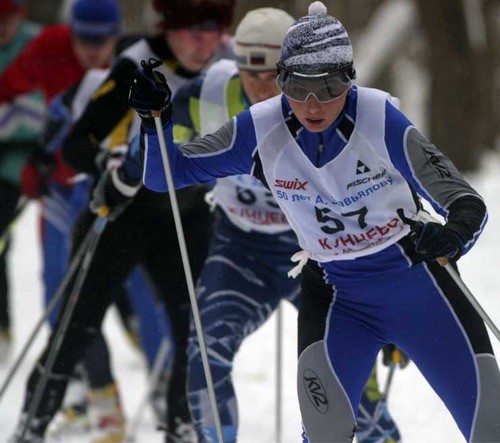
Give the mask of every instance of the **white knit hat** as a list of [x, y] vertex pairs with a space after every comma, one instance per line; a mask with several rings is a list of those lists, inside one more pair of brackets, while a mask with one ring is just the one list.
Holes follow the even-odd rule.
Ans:
[[354, 77], [353, 62], [353, 51], [349, 37], [344, 27], [338, 19], [327, 14], [327, 8], [321, 1], [315, 1], [309, 5], [308, 15], [301, 18], [290, 27], [285, 37], [279, 62], [285, 68], [303, 74], [318, 74], [340, 70], [350, 70], [350, 78]]
[[240, 68], [257, 71], [270, 70], [276, 69], [276, 64], [279, 60], [282, 43], [286, 33], [291, 24], [294, 22], [294, 18], [283, 10], [269, 7], [266, 7], [253, 10], [247, 13], [238, 26], [235, 33], [235, 39], [234, 52], [237, 63]]

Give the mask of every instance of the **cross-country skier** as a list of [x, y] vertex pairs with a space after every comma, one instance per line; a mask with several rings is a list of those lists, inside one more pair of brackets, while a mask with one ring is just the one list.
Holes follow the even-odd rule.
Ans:
[[[152, 74], [148, 66], [136, 72], [129, 101], [142, 117], [145, 152], [145, 186], [156, 191], [168, 190], [158, 140], [151, 111], [161, 111], [176, 188], [237, 174], [250, 174], [266, 182], [298, 237], [301, 250], [293, 274], [302, 270], [301, 303], [299, 315], [298, 393], [304, 429], [304, 442], [352, 442], [357, 411], [364, 386], [380, 348], [392, 342], [409, 356], [442, 399], [467, 442], [500, 442], [500, 415], [495, 413], [500, 392], [500, 373], [484, 323], [447, 271], [435, 259], [445, 257], [454, 263], [474, 245], [487, 219], [484, 202], [449, 160], [391, 103], [390, 94], [379, 90], [354, 86], [353, 50], [347, 32], [320, 1], [309, 6], [309, 14], [289, 27], [278, 64], [278, 82], [282, 95], [252, 106], [211, 134], [177, 148], [172, 140], [171, 97], [165, 78]], [[447, 220], [445, 224], [420, 219], [422, 196]]]
[[[235, 355], [244, 339], [262, 325], [276, 308], [283, 297], [298, 306], [299, 280], [288, 279], [286, 273], [290, 265], [290, 256], [299, 249], [296, 237], [270, 191], [258, 180], [249, 175], [239, 175], [219, 180], [210, 195], [217, 216], [209, 254], [198, 284], [198, 301], [209, 354], [219, 410], [222, 422], [225, 443], [236, 442], [238, 427], [238, 407], [232, 380], [232, 366]], [[279, 59], [281, 44], [288, 28], [295, 20], [284, 11], [273, 8], [260, 8], [247, 13], [236, 29], [234, 51], [236, 61], [222, 60], [211, 66], [206, 73], [181, 88], [174, 98], [174, 136], [176, 143], [186, 143], [200, 134], [206, 134], [220, 127], [233, 116], [254, 104], [280, 94], [276, 82], [276, 63]], [[210, 410], [200, 351], [195, 329], [192, 325], [188, 350], [188, 398], [192, 417], [196, 425], [200, 443], [217, 441], [213, 420]], [[358, 438], [360, 442], [399, 442], [399, 432], [382, 401], [374, 372], [367, 391], [362, 396], [363, 425], [359, 425]]]
[[[51, 438], [63, 439], [76, 434], [92, 434], [96, 440], [125, 432], [125, 419], [118, 397], [118, 387], [114, 380], [106, 342], [103, 336], [99, 334], [75, 372], [81, 375], [69, 385], [63, 407], [52, 423], [48, 431]], [[80, 175], [78, 179], [60, 183], [46, 177], [42, 196], [44, 211], [42, 215], [44, 240], [43, 245], [45, 294], [50, 302], [67, 271], [71, 242], [71, 232], [77, 216], [87, 208], [92, 181], [91, 177]], [[135, 269], [115, 299], [116, 306], [131, 342], [143, 349], [151, 366], [161, 342], [171, 338], [166, 335], [170, 328], [162, 305], [158, 307], [140, 269]], [[81, 81], [53, 99], [49, 106], [47, 122], [40, 153], [52, 161], [59, 151], [74, 122], [79, 118], [89, 100], [109, 73], [109, 70], [92, 69], [87, 72]], [[120, 146], [108, 147], [104, 145], [100, 156], [103, 169], [109, 163], [108, 159], [115, 163], [121, 161], [124, 153]], [[51, 326], [55, 325], [59, 308], [52, 309], [49, 319]], [[162, 398], [151, 404], [162, 406], [166, 399]], [[158, 415], [164, 420], [161, 407]], [[159, 392], [155, 390], [154, 399], [158, 398]], [[166, 361], [165, 372], [170, 367]]]
[[[128, 169], [115, 167], [107, 170], [100, 178], [93, 193], [92, 207], [106, 205], [112, 209], [108, 219], [112, 222], [102, 235], [73, 315], [72, 322], [65, 335], [39, 409], [28, 425], [28, 441], [41, 441], [48, 425], [59, 406], [66, 387], [66, 379], [83, 351], [90, 346], [100, 328], [104, 313], [128, 275], [136, 265], [141, 264], [154, 285], [158, 296], [166, 305], [171, 320], [176, 350], [168, 392], [168, 414], [166, 421], [166, 442], [192, 442], [195, 437], [190, 418], [185, 391], [187, 358], [186, 349], [189, 330], [189, 300], [168, 197], [141, 188], [141, 176], [128, 175]], [[143, 58], [162, 58], [164, 72], [175, 78], [177, 88], [194, 77], [226, 48], [224, 39], [232, 19], [235, 1], [231, 0], [199, 0], [195, 2], [158, 0], [154, 4], [165, 17], [164, 30], [161, 35], [141, 40], [122, 53], [69, 135], [63, 147], [63, 157], [74, 170], [96, 176], [98, 171], [95, 162], [99, 146], [118, 126], [123, 129], [121, 137], [115, 137], [114, 143], [125, 143], [136, 134], [141, 122], [133, 123], [135, 113], [129, 108], [126, 95], [132, 81], [133, 73]], [[194, 274], [199, 273], [207, 252], [212, 217], [203, 199], [205, 187], [195, 186], [186, 190], [181, 201], [183, 219], [186, 224]], [[42, 357], [29, 377], [23, 412], [16, 435], [23, 428], [30, 402], [46, 360], [48, 351], [55, 338], [53, 333]], [[75, 234], [75, 248], [95, 218], [94, 214], [86, 212], [77, 223]]]
[[[47, 26], [23, 48], [18, 41], [18, 49], [22, 49], [0, 75], [0, 100], [4, 105], [11, 104], [18, 106], [27, 93], [39, 93], [49, 105], [56, 95], [79, 81], [89, 69], [109, 67], [115, 54], [124, 43], [124, 39], [120, 38], [121, 28], [121, 12], [118, 0], [76, 0], [72, 5], [68, 23]], [[28, 161], [20, 164], [17, 169], [21, 182], [22, 193], [31, 198], [40, 197], [41, 206], [40, 231], [43, 252], [42, 275], [44, 286], [44, 299], [47, 306], [64, 276], [67, 255], [66, 246], [71, 225], [75, 217], [74, 208], [67, 200], [71, 199], [74, 188], [69, 184], [75, 172], [62, 162], [60, 152], [53, 155], [37, 147], [45, 143], [58, 144], [50, 138], [63, 135], [45, 133], [42, 142], [32, 144]], [[114, 404], [113, 419], [109, 419], [109, 407], [95, 420], [104, 425], [98, 427], [105, 433], [118, 422], [123, 429], [124, 423], [117, 391], [110, 370], [109, 357], [103, 336], [95, 341], [92, 351], [84, 357], [85, 366], [94, 368], [91, 379], [92, 397], [97, 399], [94, 404]], [[2, 161], [2, 167], [10, 167], [11, 174], [16, 173], [5, 157]], [[54, 325], [57, 309], [53, 309], [50, 319]], [[1, 7], [10, 8], [11, 1], [4, 1]], [[66, 115], [60, 114], [48, 118], [63, 119]], [[16, 10], [22, 7], [22, 2], [15, 2]], [[36, 115], [36, 106], [31, 111], [32, 116]], [[58, 106], [53, 102], [52, 111]], [[103, 414], [108, 420], [101, 420]], [[52, 121], [48, 125], [53, 129]]]
[[[18, 96], [12, 102], [0, 105], [0, 233], [7, 235], [0, 243], [0, 362], [5, 361], [10, 353], [12, 340], [11, 319], [9, 297], [8, 260], [7, 259], [10, 240], [8, 235], [9, 225], [15, 216], [20, 194], [20, 172], [23, 165], [31, 153], [36, 140], [42, 129], [45, 108], [43, 98], [38, 92]], [[26, 20], [27, 8], [23, 1], [5, 0], [0, 3], [0, 73], [2, 73], [15, 58], [37, 35], [40, 31], [40, 26]]]

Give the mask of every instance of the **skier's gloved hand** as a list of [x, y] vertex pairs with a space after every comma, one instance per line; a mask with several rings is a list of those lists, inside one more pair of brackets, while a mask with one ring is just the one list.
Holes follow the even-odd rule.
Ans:
[[411, 237], [415, 245], [416, 252], [424, 256], [425, 258], [430, 260], [442, 257], [458, 260], [462, 254], [464, 243], [460, 235], [447, 224], [443, 225], [439, 223], [431, 222], [424, 223], [418, 221], [412, 228], [413, 233]]
[[121, 215], [137, 193], [141, 186], [141, 182], [130, 182], [124, 175], [122, 168], [110, 168], [105, 171], [99, 179], [93, 191], [91, 200], [89, 205], [92, 212], [102, 216], [106, 216], [109, 221], [113, 221]]
[[154, 112], [160, 112], [163, 123], [169, 120], [172, 114], [172, 107], [171, 102], [172, 94], [164, 75], [154, 69], [162, 65], [163, 62], [155, 59], [150, 59], [141, 61], [141, 67], [135, 70], [131, 87], [129, 93], [129, 104], [131, 108], [135, 109], [141, 118], [143, 123], [147, 127], [155, 127], [152, 114]]
[[383, 354], [383, 363], [385, 366], [389, 366], [393, 364], [398, 365], [402, 369], [408, 365], [410, 361], [409, 357], [402, 351], [393, 344], [389, 344], [384, 346], [382, 350]]
[[99, 150], [95, 157], [95, 164], [98, 172], [101, 173], [107, 169], [117, 168], [121, 166], [125, 160], [127, 154], [128, 148], [128, 144], [120, 144], [115, 146], [110, 149], [103, 149]]

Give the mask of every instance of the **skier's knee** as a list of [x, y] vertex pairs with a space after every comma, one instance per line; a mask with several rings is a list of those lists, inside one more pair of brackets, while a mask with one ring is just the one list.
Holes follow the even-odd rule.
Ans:
[[494, 355], [485, 354], [477, 357], [480, 380], [480, 401], [474, 428], [473, 430], [471, 442], [476, 443], [489, 443], [495, 441], [500, 441], [500, 417], [498, 413], [498, 392], [500, 392], [500, 373]]
[[355, 425], [351, 405], [338, 380], [330, 369], [325, 353], [322, 340], [306, 348], [299, 357], [297, 380], [300, 408], [307, 441], [311, 443], [351, 443], [354, 436], [354, 429]]

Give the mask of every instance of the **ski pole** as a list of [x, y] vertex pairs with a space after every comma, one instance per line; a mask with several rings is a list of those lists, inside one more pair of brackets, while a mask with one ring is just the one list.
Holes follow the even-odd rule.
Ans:
[[[459, 275], [455, 270], [446, 257], [438, 257], [436, 260], [448, 273], [455, 283], [461, 290], [466, 297], [497, 339], [500, 343], [500, 331], [498, 328], [465, 284]], [[418, 222], [415, 221], [406, 217], [402, 209], [398, 209], [397, 212], [403, 223], [407, 224], [411, 227], [412, 231]]]
[[125, 441], [130, 443], [135, 441], [138, 428], [142, 418], [145, 407], [150, 397], [158, 382], [165, 363], [171, 348], [171, 344], [168, 338], [164, 338], [158, 351], [151, 372], [148, 383], [148, 386], [142, 399], [138, 406], [135, 414], [127, 433]]
[[86, 236], [80, 245], [75, 255], [71, 261], [67, 271], [56, 292], [44, 312], [42, 316], [29, 336], [27, 340], [4, 380], [0, 389], [0, 402], [10, 383], [33, 343], [40, 330], [66, 290], [66, 288], [79, 266], [82, 258], [86, 250], [93, 235], [93, 229], [90, 229]]
[[202, 360], [213, 417], [219, 443], [224, 443], [223, 432], [217, 405], [216, 397], [211, 370], [209, 363], [202, 324], [195, 292], [191, 269], [186, 244], [179, 210], [172, 175], [168, 154], [161, 121], [161, 113], [155, 110], [152, 114], [154, 118], [165, 175], [169, 191], [169, 194], [177, 235], [180, 250], [191, 304], [191, 307], [201, 354]]
[[28, 204], [29, 200], [26, 196], [22, 196], [19, 200], [13, 212], [9, 221], [0, 236], [0, 256], [4, 253], [6, 249], [9, 236], [12, 228], [20, 215], [24, 210]]
[[392, 354], [392, 360], [389, 365], [389, 369], [386, 380], [383, 392], [382, 393], [382, 399], [387, 400], [390, 389], [392, 385], [393, 378], [395, 371], [396, 367], [401, 361], [401, 355], [400, 350], [396, 348]]
[[20, 434], [20, 439], [22, 442], [29, 427], [31, 422], [37, 411], [44, 394], [46, 387], [65, 335], [80, 295], [81, 290], [85, 281], [94, 254], [99, 242], [100, 237], [106, 226], [107, 222], [107, 209], [106, 207], [101, 216], [98, 216], [92, 226], [92, 234], [80, 268], [75, 278], [75, 282], [66, 305], [63, 311], [58, 325], [52, 336], [51, 343], [45, 364], [41, 369], [42, 373], [41, 377], [36, 386], [33, 397], [28, 409], [27, 415]]
[[462, 291], [482, 319], [490, 329], [495, 336], [500, 343], [500, 331], [492, 320], [465, 284], [459, 275], [448, 261], [446, 258], [441, 258], [437, 260], [441, 266], [443, 266], [457, 285]]
[[276, 321], [276, 401], [275, 405], [276, 409], [275, 414], [275, 434], [277, 443], [282, 443], [282, 383], [283, 361], [283, 314], [282, 303], [279, 302], [276, 313], [277, 314]]
[[392, 385], [393, 378], [395, 371], [396, 367], [396, 363], [392, 362], [391, 361], [389, 368], [383, 392], [382, 393], [382, 399], [387, 400], [390, 389]]
[[398, 364], [401, 368], [402, 360], [402, 352], [398, 348], [394, 348], [391, 355], [391, 360], [389, 364], [389, 369], [386, 380], [384, 388], [381, 394], [383, 399], [387, 400], [390, 388], [391, 388], [394, 374]]

